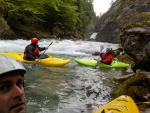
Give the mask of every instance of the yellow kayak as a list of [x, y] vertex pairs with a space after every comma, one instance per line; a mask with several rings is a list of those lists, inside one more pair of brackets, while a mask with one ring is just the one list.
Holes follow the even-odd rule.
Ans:
[[121, 95], [123, 96], [119, 96], [119, 97], [115, 99], [103, 106], [93, 112], [94, 113], [140, 113], [138, 108], [132, 98], [126, 95]]
[[[70, 61], [70, 59], [67, 59], [57, 58], [49, 55], [49, 57], [44, 59], [40, 59], [39, 63], [41, 63], [43, 65], [50, 66], [54, 66], [58, 67], [63, 66], [69, 63]], [[4, 55], [12, 57], [18, 61], [21, 62], [34, 64], [36, 62], [34, 61], [24, 60], [23, 58], [24, 54], [19, 52], [0, 52], [0, 54], [4, 54]]]

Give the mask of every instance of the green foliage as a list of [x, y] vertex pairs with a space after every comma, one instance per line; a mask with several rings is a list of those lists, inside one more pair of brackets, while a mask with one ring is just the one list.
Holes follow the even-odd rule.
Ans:
[[20, 27], [25, 26], [32, 26], [37, 28], [37, 27], [44, 30], [44, 29], [52, 32], [53, 28], [58, 27], [60, 30], [65, 31], [77, 31], [75, 30], [83, 31], [86, 26], [91, 23], [95, 23], [96, 19], [95, 12], [94, 14], [93, 8], [92, 1], [88, 2], [86, 2], [83, 0], [36, 0], [0, 0], [0, 11], [3, 16], [7, 21], [9, 25], [11, 28], [20, 29]]
[[[77, 7], [75, 6], [71, 6], [73, 3], [71, 1], [63, 0], [65, 2], [63, 3], [59, 6], [60, 11], [59, 9], [60, 12], [58, 14], [59, 18], [61, 18], [61, 22], [63, 26], [64, 27], [68, 27], [66, 28], [74, 30], [77, 23], [78, 15], [77, 11], [76, 13]], [[70, 2], [72, 3], [69, 3]]]
[[4, 1], [2, 0], [0, 0], [0, 16], [3, 15], [5, 9], [4, 5]]
[[150, 12], [143, 12], [135, 14], [135, 18], [138, 18], [138, 21], [144, 21], [148, 20], [146, 21], [150, 20]]
[[79, 28], [78, 28], [81, 32], [81, 28], [83, 30], [85, 30], [86, 26], [88, 26], [90, 24], [95, 24], [97, 20], [97, 18], [95, 12], [93, 10], [93, 3], [92, 5], [93, 0], [92, 0], [88, 2], [87, 2], [84, 0], [76, 0], [78, 1], [77, 4], [78, 2], [77, 7], [78, 5], [79, 19], [78, 21], [79, 25], [78, 23]]

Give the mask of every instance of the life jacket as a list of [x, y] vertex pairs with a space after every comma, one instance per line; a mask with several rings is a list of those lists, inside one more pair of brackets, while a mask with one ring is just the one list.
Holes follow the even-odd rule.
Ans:
[[106, 64], [111, 64], [111, 63], [113, 60], [113, 56], [110, 54], [101, 54], [102, 62]]
[[[31, 56], [35, 58], [38, 57], [39, 57], [40, 52], [38, 48], [39, 47], [34, 46], [31, 44], [30, 44], [27, 46], [26, 47], [24, 51], [24, 57], [27, 58], [31, 57]], [[30, 54], [26, 51], [29, 51], [34, 54], [30, 55], [28, 55]], [[33, 59], [32, 57], [31, 59]]]
[[35, 56], [39, 56], [40, 52], [38, 48], [35, 48], [34, 53]]

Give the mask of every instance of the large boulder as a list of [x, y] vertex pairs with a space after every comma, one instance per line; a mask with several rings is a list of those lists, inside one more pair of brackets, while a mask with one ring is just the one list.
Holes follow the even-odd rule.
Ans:
[[131, 96], [134, 100], [141, 101], [149, 101], [150, 95], [149, 97], [150, 89], [149, 91], [150, 79], [150, 73], [148, 72], [141, 72], [139, 73], [134, 76], [132, 76], [128, 78], [123, 83], [121, 79], [121, 85], [120, 83], [116, 92], [116, 90], [111, 94], [114, 94], [118, 96], [121, 95], [127, 95]]
[[[150, 0], [116, 0], [115, 3], [114, 1], [108, 11], [101, 16], [99, 20], [95, 26], [95, 31], [99, 33], [97, 34], [96, 38], [96, 41], [105, 42], [115, 43], [119, 43], [120, 45], [120, 34], [123, 27], [129, 24], [131, 25], [133, 23], [145, 21], [149, 21], [150, 13], [149, 14], [150, 4]], [[142, 24], [141, 25], [142, 27]]]
[[17, 39], [17, 36], [15, 34], [8, 25], [6, 20], [1, 16], [0, 17], [0, 39]]
[[124, 50], [130, 57], [134, 59], [135, 64], [136, 64], [133, 69], [134, 69], [135, 72], [137, 68], [142, 69], [148, 71], [150, 71], [150, 27], [136, 27], [134, 28], [124, 29], [122, 35], [120, 36], [121, 40], [121, 44]]

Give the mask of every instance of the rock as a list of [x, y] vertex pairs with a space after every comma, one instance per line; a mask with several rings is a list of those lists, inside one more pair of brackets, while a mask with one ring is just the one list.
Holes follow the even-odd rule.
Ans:
[[150, 91], [150, 72], [143, 72], [136, 74], [136, 75], [129, 78], [120, 85], [120, 83], [118, 88], [117, 91], [113, 91], [117, 94], [115, 95], [120, 95], [124, 94], [129, 95], [135, 100], [140, 101], [148, 101], [148, 100], [150, 97], [149, 95]]
[[0, 17], [0, 39], [12, 39], [10, 40], [15, 39], [19, 38], [15, 35], [15, 34], [10, 28], [7, 24], [7, 22], [1, 15]]
[[137, 28], [125, 29], [120, 37], [121, 37], [121, 44], [125, 52], [132, 58], [133, 58], [134, 61], [136, 65], [132, 68], [136, 71], [136, 69], [142, 69], [148, 71], [150, 71], [150, 65], [149, 67], [150, 63], [150, 32], [149, 27], [145, 28], [146, 27], [142, 27], [138, 28], [140, 27]]
[[116, 80], [120, 83], [124, 82], [124, 81], [133, 76], [135, 76], [135, 73], [131, 73], [126, 75], [120, 76], [118, 76], [114, 78], [115, 82]]

